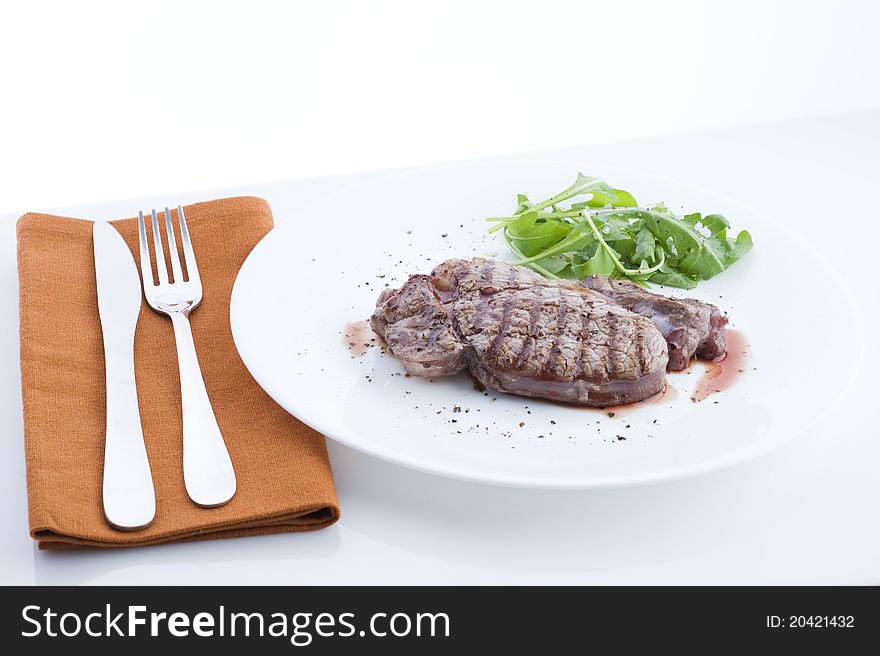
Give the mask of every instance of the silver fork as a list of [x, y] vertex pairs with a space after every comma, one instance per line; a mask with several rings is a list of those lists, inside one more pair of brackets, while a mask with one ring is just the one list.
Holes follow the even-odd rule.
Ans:
[[164, 213], [173, 282], [169, 280], [156, 210], [151, 211], [151, 222], [158, 278], [158, 285], [154, 279], [143, 211], [138, 214], [141, 271], [145, 298], [154, 310], [170, 317], [173, 327], [178, 358], [182, 403], [183, 433], [183, 466], [185, 487], [190, 498], [199, 506], [214, 507], [227, 503], [236, 493], [236, 480], [231, 460], [208, 397], [196, 352], [188, 316], [202, 300], [202, 287], [183, 209], [180, 205], [177, 210], [187, 275], [184, 279], [170, 212], [166, 206]]

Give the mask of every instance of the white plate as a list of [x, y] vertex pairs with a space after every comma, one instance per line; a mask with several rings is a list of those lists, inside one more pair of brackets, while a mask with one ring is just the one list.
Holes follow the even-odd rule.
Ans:
[[[495, 162], [436, 167], [370, 180], [327, 197], [285, 220], [255, 248], [240, 272], [233, 292], [231, 321], [237, 347], [252, 375], [279, 404], [326, 436], [385, 460], [434, 473], [497, 484], [554, 488], [610, 487], [666, 480], [715, 469], [756, 456], [799, 436], [844, 395], [861, 357], [862, 334], [851, 299], [837, 274], [800, 237], [744, 206], [685, 184], [630, 171], [570, 162]], [[450, 257], [507, 256], [501, 236], [488, 236], [484, 216], [510, 213], [517, 192], [527, 192], [536, 200], [570, 185], [578, 169], [629, 190], [643, 203], [663, 201], [676, 210], [725, 213], [736, 228], [748, 227], [756, 244], [753, 252], [729, 270], [689, 294], [728, 309], [733, 327], [743, 332], [750, 343], [748, 364], [736, 384], [698, 404], [689, 399], [703, 365], [669, 379], [677, 394], [614, 414], [475, 390], [467, 374], [431, 381], [403, 376], [399, 362], [376, 347], [357, 357], [346, 346], [345, 325], [368, 317], [381, 290]]]

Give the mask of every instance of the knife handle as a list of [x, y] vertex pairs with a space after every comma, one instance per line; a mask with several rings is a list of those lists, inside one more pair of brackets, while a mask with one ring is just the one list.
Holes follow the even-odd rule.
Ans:
[[223, 505], [232, 499], [236, 491], [236, 479], [230, 456], [216, 420], [206, 389], [198, 360], [188, 317], [184, 312], [170, 312], [174, 330], [180, 376], [183, 426], [183, 459], [184, 481], [187, 492], [193, 502], [204, 507], [214, 507]]
[[103, 478], [103, 504], [105, 516], [109, 523], [119, 530], [136, 530], [146, 527], [154, 520], [156, 507], [155, 495], [149, 462], [144, 442], [136, 390], [133, 357], [117, 357], [112, 354], [105, 357], [106, 381], [106, 433]]

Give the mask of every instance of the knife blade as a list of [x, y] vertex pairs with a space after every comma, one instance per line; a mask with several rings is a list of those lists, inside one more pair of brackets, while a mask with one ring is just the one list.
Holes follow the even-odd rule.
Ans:
[[155, 517], [155, 492], [142, 431], [136, 387], [134, 363], [134, 337], [142, 296], [139, 276], [132, 253], [119, 232], [108, 223], [94, 222], [93, 233], [98, 306], [103, 337], [106, 380], [106, 425], [103, 476], [103, 506], [106, 520], [119, 530], [136, 530], [148, 526]]

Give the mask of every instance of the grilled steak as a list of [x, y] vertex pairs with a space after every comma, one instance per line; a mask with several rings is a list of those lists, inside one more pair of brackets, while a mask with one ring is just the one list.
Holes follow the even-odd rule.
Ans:
[[667, 348], [664, 339], [648, 318], [638, 315], [579, 285], [563, 281], [547, 281], [528, 269], [491, 260], [476, 258], [469, 260], [449, 260], [436, 267], [430, 275], [412, 275], [400, 289], [384, 291], [370, 320], [374, 331], [385, 339], [390, 351], [400, 360], [409, 374], [423, 376], [451, 375], [466, 368], [485, 388], [585, 405], [604, 406], [636, 402], [659, 392], [664, 388]]
[[668, 371], [679, 371], [687, 368], [692, 357], [712, 360], [724, 355], [726, 351], [726, 325], [728, 320], [716, 306], [692, 299], [677, 299], [650, 292], [628, 281], [614, 280], [599, 276], [592, 276], [585, 279], [582, 285], [607, 297], [612, 301], [636, 313], [650, 318], [667, 341], [669, 354]]
[[453, 331], [450, 320], [450, 307], [440, 299], [437, 287], [433, 283], [431, 277], [426, 275], [412, 275], [401, 289], [385, 290], [379, 297], [376, 310], [371, 318], [371, 325], [374, 331], [385, 340], [393, 354], [400, 359], [409, 374], [425, 377], [451, 375], [457, 373], [466, 367], [465, 346]]

